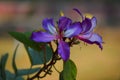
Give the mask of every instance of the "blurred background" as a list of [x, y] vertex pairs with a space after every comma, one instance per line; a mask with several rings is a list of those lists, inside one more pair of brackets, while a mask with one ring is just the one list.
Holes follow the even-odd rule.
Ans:
[[[13, 54], [15, 48], [18, 42], [14, 39], [7, 33], [10, 31], [20, 31], [18, 32], [32, 31], [41, 27], [41, 23], [44, 18], [51, 18], [58, 19], [60, 15], [59, 16], [59, 12], [62, 10], [66, 16], [75, 19], [79, 19], [78, 14], [77, 14], [71, 9], [75, 8], [79, 9], [81, 12], [85, 14], [90, 16], [91, 14], [95, 16], [97, 19], [97, 26], [95, 30], [95, 32], [99, 33], [102, 36], [105, 43], [103, 44], [103, 48], [102, 52], [96, 45], [87, 45], [81, 44], [72, 48], [71, 49], [71, 58], [76, 64], [78, 69], [77, 80], [120, 80], [120, 0], [4, 0], [0, 0], [0, 56], [8, 51], [9, 55], [10, 53], [9, 58], [6, 68], [13, 72], [11, 65], [11, 61]], [[16, 61], [19, 68], [26, 68], [30, 66], [30, 63], [28, 57], [22, 43], [19, 47], [19, 48]], [[55, 71], [54, 70], [53, 75], [49, 76], [42, 80], [58, 80], [59, 74]], [[60, 62], [56, 64], [56, 67], [61, 71], [62, 69], [61, 62]]]

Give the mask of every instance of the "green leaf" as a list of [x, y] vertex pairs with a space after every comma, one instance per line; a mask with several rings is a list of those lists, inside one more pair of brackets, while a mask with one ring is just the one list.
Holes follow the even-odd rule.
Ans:
[[23, 80], [25, 79], [20, 76], [19, 76], [14, 79], [16, 80]]
[[18, 72], [18, 76], [22, 76], [32, 74], [40, 70], [40, 68], [34, 68], [30, 69], [19, 69]]
[[0, 75], [0, 80], [2, 80], [2, 77]]
[[24, 32], [25, 36], [28, 38], [32, 37], [31, 36], [31, 32]]
[[20, 46], [18, 45], [17, 45], [14, 51], [12, 62], [13, 69], [16, 75], [17, 76], [21, 76], [31, 74], [39, 70], [41, 68], [28, 69], [20, 69], [22, 70], [17, 69], [16, 62], [15, 64], [15, 59], [18, 47]]
[[27, 47], [28, 54], [30, 58], [31, 62], [32, 65], [36, 65], [43, 64], [46, 62], [48, 62], [52, 57], [52, 53], [53, 55], [51, 48], [50, 47], [46, 45], [47, 46], [43, 47], [45, 48], [40, 51], [37, 51], [29, 47]]
[[2, 74], [1, 75], [2, 72], [1, 67], [2, 69], [1, 65], [2, 67], [1, 62], [1, 56], [0, 58], [0, 80], [2, 80], [2, 76], [1, 78]]
[[1, 78], [4, 80], [6, 80], [5, 70], [6, 64], [8, 57], [8, 53], [4, 54], [1, 58], [0, 63], [1, 61]]
[[76, 80], [77, 70], [76, 66], [72, 60], [66, 60], [68, 61], [64, 62], [63, 75], [63, 79], [66, 80]]
[[28, 46], [37, 50], [40, 50], [39, 44], [31, 40], [30, 37], [31, 33], [29, 32], [24, 33], [18, 32], [9, 32], [9, 34], [17, 40], [21, 42], [27, 46]]
[[[17, 76], [16, 78], [16, 75], [7, 70], [6, 71], [6, 80], [24, 80], [21, 76]], [[1, 79], [0, 78], [0, 80], [1, 80]]]
[[7, 70], [5, 71], [6, 75], [6, 80], [15, 80], [15, 74], [11, 73], [11, 72]]
[[17, 73], [17, 67], [15, 61], [16, 53], [19, 46], [20, 45], [17, 45], [14, 51], [12, 62], [12, 66], [15, 73], [16, 75]]
[[63, 75], [63, 71], [62, 71], [59, 76], [59, 80], [64, 80]]

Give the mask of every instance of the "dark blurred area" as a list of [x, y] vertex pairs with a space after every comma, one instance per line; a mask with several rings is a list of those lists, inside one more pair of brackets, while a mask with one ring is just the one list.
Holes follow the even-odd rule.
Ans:
[[49, 17], [48, 18], [54, 17], [52, 18], [58, 18], [59, 14], [60, 11], [62, 10], [65, 14], [66, 16], [70, 17], [76, 15], [72, 12], [71, 12], [73, 8], [77, 8], [82, 11], [81, 12], [85, 13], [89, 13], [97, 17], [98, 22], [98, 26], [103, 27], [114, 27], [112, 28], [120, 27], [120, 8], [119, 10], [120, 4], [120, 0], [73, 0], [38, 0], [40, 1], [36, 0], [2, 0], [4, 1], [0, 1], [0, 36], [6, 36], [3, 34], [5, 34], [9, 31], [31, 31], [40, 27], [41, 25], [42, 19]]

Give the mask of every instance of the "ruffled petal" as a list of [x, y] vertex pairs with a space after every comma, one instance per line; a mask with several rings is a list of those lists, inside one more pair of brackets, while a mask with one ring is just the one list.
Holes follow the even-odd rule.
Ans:
[[53, 23], [53, 19], [51, 18], [52, 19], [47, 19], [47, 18], [43, 20], [42, 25], [44, 29], [48, 32], [50, 32], [52, 34], [57, 34], [57, 33], [56, 29]]
[[60, 17], [58, 24], [58, 25], [60, 32], [61, 32], [67, 28], [72, 22], [72, 20], [66, 17]]
[[91, 25], [91, 20], [87, 18], [84, 18], [86, 19], [82, 22], [82, 26], [83, 30], [82, 33], [88, 33], [91, 28], [92, 24]]
[[33, 32], [31, 36], [31, 39], [36, 42], [49, 42], [56, 39], [56, 37], [46, 32], [42, 32], [41, 31], [37, 32]]
[[91, 21], [92, 25], [92, 28], [95, 28], [97, 23], [97, 21], [96, 17], [92, 17]]
[[82, 30], [82, 28], [80, 22], [77, 22], [73, 23], [70, 27], [69, 25], [69, 29], [68, 27], [67, 29], [64, 33], [64, 37], [72, 37], [78, 35]]
[[85, 39], [89, 39], [91, 37], [93, 33], [89, 33], [85, 34], [82, 34], [78, 35], [79, 37]]
[[61, 57], [64, 61], [67, 61], [69, 59], [70, 55], [70, 49], [69, 45], [65, 42], [61, 40], [59, 43], [58, 48], [58, 52]]
[[90, 44], [94, 44], [94, 43], [98, 45], [99, 47], [99, 48], [103, 49], [102, 43], [103, 43], [102, 37], [99, 35], [95, 33], [94, 34], [93, 33], [89, 39], [83, 38], [85, 37], [77, 36], [77, 38], [79, 38], [81, 40]]
[[89, 31], [87, 32], [92, 32], [96, 26], [97, 25], [97, 21], [96, 17], [92, 17], [91, 22], [91, 27]]

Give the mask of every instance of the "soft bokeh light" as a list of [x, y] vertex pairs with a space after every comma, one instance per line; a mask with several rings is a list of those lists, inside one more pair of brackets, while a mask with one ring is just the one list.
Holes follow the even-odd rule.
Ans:
[[[5, 53], [7, 52], [9, 53], [9, 57], [6, 68], [10, 70], [11, 71], [13, 71], [12, 68], [11, 62], [13, 55], [14, 50], [16, 46], [19, 42], [18, 42], [9, 35], [8, 34], [9, 31], [17, 31], [21, 32], [30, 31], [41, 28], [41, 23], [43, 19], [47, 17], [50, 18], [52, 17], [56, 19], [60, 16], [60, 11], [63, 11], [66, 16], [71, 18], [74, 20], [80, 20], [80, 16], [77, 14], [71, 9], [76, 8], [77, 8], [81, 11], [88, 16], [95, 16], [97, 19], [97, 24], [98, 24], [95, 30], [95, 32], [99, 33], [103, 38], [104, 42], [102, 51], [95, 45], [84, 45], [83, 41], [79, 46], [73, 46], [73, 48], [71, 48], [71, 58], [76, 64], [78, 69], [77, 80], [119, 80], [120, 78], [120, 41], [120, 35], [119, 37], [120, 31], [120, 8], [119, 10], [120, 5], [120, 1], [118, 0], [91, 0], [67, 0], [63, 1], [53, 0], [42, 0], [35, 2], [34, 0], [28, 1], [30, 2], [24, 1], [16, 1], [12, 0], [14, 1], [5, 1], [0, 2], [0, 56]], [[30, 63], [27, 55], [23, 45], [21, 43], [17, 52], [18, 52], [16, 59], [18, 61], [16, 61], [18, 68], [25, 68], [30, 67]], [[58, 80], [59, 75], [58, 74], [54, 69], [53, 75], [49, 76], [42, 80]], [[56, 66], [61, 72], [62, 68], [62, 61], [56, 64]]]

